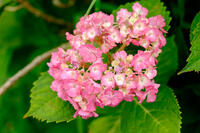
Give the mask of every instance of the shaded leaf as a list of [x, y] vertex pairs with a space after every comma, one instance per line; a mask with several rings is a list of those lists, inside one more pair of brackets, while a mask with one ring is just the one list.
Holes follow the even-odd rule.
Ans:
[[167, 42], [166, 47], [165, 45], [162, 49], [162, 53], [161, 53], [158, 58], [157, 71], [157, 75], [155, 79], [157, 83], [166, 84], [167, 84], [167, 83], [170, 78], [176, 71], [178, 67], [178, 54], [177, 47], [174, 41], [174, 36], [172, 36], [167, 38]]
[[186, 65], [181, 71], [181, 72], [178, 73], [180, 74], [185, 72], [194, 71], [200, 71], [200, 51], [199, 53], [200, 49], [200, 11], [195, 17], [192, 23], [190, 31], [190, 40], [192, 45], [190, 49], [191, 50], [191, 54], [190, 54], [188, 59], [187, 60], [188, 63]]

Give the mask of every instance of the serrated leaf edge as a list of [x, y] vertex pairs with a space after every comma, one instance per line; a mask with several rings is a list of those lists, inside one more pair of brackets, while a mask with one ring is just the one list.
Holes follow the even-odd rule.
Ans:
[[[54, 122], [58, 123], [66, 121], [68, 123], [69, 122], [73, 120], [75, 119], [73, 118], [72, 118], [69, 120], [65, 121], [67, 120], [54, 121], [50, 121], [45, 119], [42, 119], [36, 115], [33, 115], [29, 114], [29, 111], [32, 109], [30, 108], [29, 107], [29, 110], [24, 114], [23, 119], [25, 119], [29, 117], [32, 117], [42, 122], [45, 122], [46, 120], [46, 123]], [[41, 72], [39, 78], [33, 82], [33, 87], [32, 87], [30, 92], [31, 92], [30, 97], [32, 100], [32, 94], [34, 88], [35, 88], [37, 81], [41, 79], [42, 77], [46, 72]], [[32, 101], [31, 99], [30, 101], [30, 105], [31, 108], [32, 102]]]

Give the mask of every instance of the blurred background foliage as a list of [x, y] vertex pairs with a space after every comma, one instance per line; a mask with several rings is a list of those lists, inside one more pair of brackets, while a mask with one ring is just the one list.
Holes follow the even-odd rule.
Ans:
[[[91, 1], [89, 0], [10, 0], [0, 0], [0, 85], [2, 85], [5, 81], [19, 70], [29, 63], [37, 56], [52, 48], [56, 47], [65, 42], [65, 31], [73, 32], [72, 31], [80, 17], [84, 15]], [[0, 98], [0, 133], [33, 133], [37, 132], [52, 133], [56, 132], [59, 133], [65, 132], [70, 133], [83, 133], [88, 131], [87, 127], [91, 120], [92, 119], [84, 121], [81, 119], [76, 119], [69, 123], [63, 122], [58, 124], [42, 122], [32, 118], [23, 119], [23, 116], [27, 111], [29, 107], [30, 96], [30, 90], [33, 86], [32, 83], [37, 79], [41, 72], [48, 70], [46, 63], [48, 60], [38, 66], [21, 79], [10, 89], [2, 96]], [[168, 85], [173, 88], [181, 107], [182, 117], [182, 133], [186, 133], [190, 132], [195, 133], [200, 133], [200, 111], [199, 107], [200, 103], [200, 77], [199, 73], [191, 72], [178, 75], [175, 73], [169, 81]], [[189, 29], [194, 16], [200, 11], [200, 3], [196, 0], [163, 0], [164, 3], [169, 11], [172, 18], [171, 27], [167, 36], [173, 35], [175, 39], [175, 42], [178, 48], [178, 72], [185, 66], [187, 58], [190, 52]], [[124, 4], [127, 2], [132, 2], [132, 0], [97, 0], [96, 4], [93, 11], [103, 11], [107, 13], [112, 13], [112, 10], [116, 9], [120, 4]], [[35, 14], [22, 6], [22, 1], [28, 1], [29, 5], [38, 10], [44, 13], [59, 19], [65, 20], [66, 25], [47, 21], [41, 17], [38, 17], [42, 14]]]

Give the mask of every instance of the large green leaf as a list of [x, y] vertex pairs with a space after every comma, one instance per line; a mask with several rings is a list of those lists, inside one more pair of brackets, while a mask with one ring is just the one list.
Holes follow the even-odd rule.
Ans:
[[144, 102], [140, 105], [136, 99], [132, 102], [125, 102], [121, 111], [121, 115], [115, 115], [107, 116], [100, 118], [97, 119], [92, 122], [89, 128], [90, 132], [93, 133], [99, 133], [103, 132], [110, 133], [121, 133], [119, 132], [126, 133], [178, 133], [180, 132], [181, 124], [181, 120], [178, 102], [177, 101], [172, 91], [169, 87], [165, 86], [161, 86], [159, 89], [158, 97], [155, 102], [151, 103]]
[[121, 117], [122, 117], [121, 125], [122, 129], [122, 132], [127, 133], [133, 133], [131, 132], [140, 133], [176, 133], [180, 132], [181, 116], [180, 118], [179, 106], [177, 101], [171, 89], [166, 86], [162, 86], [159, 88], [159, 92], [156, 101], [152, 103], [143, 102], [142, 104], [139, 104], [137, 100], [131, 103], [126, 103], [124, 106]]
[[161, 53], [158, 58], [157, 71], [157, 75], [155, 79], [157, 83], [163, 84], [167, 84], [167, 83], [170, 78], [176, 71], [178, 67], [178, 52], [177, 47], [174, 41], [174, 36], [172, 36], [167, 38], [167, 42], [166, 47], [165, 45], [162, 49], [162, 53]]
[[182, 70], [179, 74], [184, 72], [195, 71], [200, 71], [200, 11], [195, 17], [192, 23], [190, 31], [190, 40], [192, 45], [190, 49], [191, 51], [191, 53], [188, 59], [187, 60], [188, 63], [187, 64]]
[[57, 93], [52, 91], [50, 87], [51, 83], [52, 83], [53, 79], [47, 72], [43, 73], [42, 73], [41, 77], [34, 83], [34, 86], [31, 90], [31, 106], [29, 110], [25, 115], [24, 117], [26, 118], [27, 117], [32, 116], [42, 121], [53, 122], [59, 122], [66, 121], [68, 122], [72, 120], [73, 118], [74, 110], [70, 103], [62, 100], [57, 96]]
[[[148, 16], [147, 17], [155, 16], [158, 15], [162, 15], [164, 17], [166, 24], [167, 25], [163, 28], [167, 31], [169, 30], [170, 26], [169, 24], [171, 20], [170, 13], [170, 12], [166, 10], [166, 8], [163, 3], [164, 2], [162, 2], [159, 0], [142, 0], [138, 1], [141, 5], [149, 10]], [[113, 14], [115, 17], [117, 13], [121, 8], [125, 8], [129, 10], [130, 11], [132, 11], [132, 7], [135, 2], [131, 2], [133, 3], [128, 3], [124, 5], [119, 6], [116, 10], [114, 10], [112, 14]]]

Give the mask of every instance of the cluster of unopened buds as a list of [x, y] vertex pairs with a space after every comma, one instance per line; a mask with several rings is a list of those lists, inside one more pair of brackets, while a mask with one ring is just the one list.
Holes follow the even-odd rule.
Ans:
[[[73, 117], [80, 116], [85, 119], [93, 116], [97, 117], [98, 113], [95, 113], [97, 106], [101, 107], [108, 106], [114, 107], [124, 100], [130, 102], [137, 98], [141, 104], [146, 99], [147, 102], [154, 102], [160, 85], [154, 82], [154, 78], [157, 74], [156, 67], [157, 59], [162, 47], [166, 44], [166, 40], [163, 35], [165, 23], [163, 17], [160, 15], [148, 18], [145, 18], [149, 11], [138, 3], [135, 3], [132, 7], [133, 12], [130, 12], [126, 9], [122, 9], [117, 12], [116, 21], [114, 23], [114, 16], [105, 14], [101, 12], [94, 13], [88, 16], [83, 16], [77, 24], [73, 35], [67, 32], [66, 37], [72, 48], [65, 51], [61, 48], [52, 54], [51, 60], [48, 64], [49, 68], [49, 73], [54, 79], [51, 86], [52, 90], [57, 92], [58, 96], [62, 99], [71, 103], [76, 111]], [[125, 46], [127, 49], [130, 45], [134, 45], [144, 49], [138, 51], [135, 55], [129, 54], [124, 50]], [[107, 61], [104, 60], [107, 56]]]

